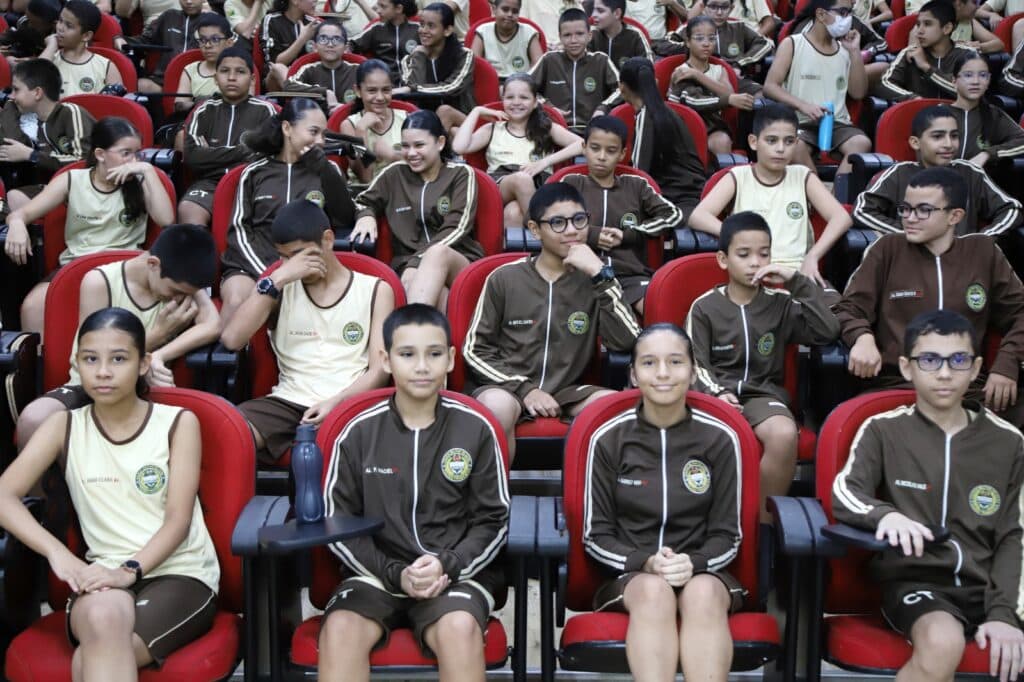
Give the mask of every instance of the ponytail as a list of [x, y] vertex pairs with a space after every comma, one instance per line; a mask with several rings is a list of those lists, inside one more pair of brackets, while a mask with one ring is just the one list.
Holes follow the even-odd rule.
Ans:
[[[546, 156], [555, 146], [551, 133], [553, 122], [539, 101], [531, 112], [526, 124], [526, 137], [534, 144], [533, 152], [540, 157]], [[508, 77], [505, 82], [505, 89], [511, 82], [522, 82], [526, 84], [536, 99], [537, 95], [537, 86], [532, 76], [527, 73], [517, 73]]]
[[[660, 169], [682, 144], [678, 127], [681, 123], [676, 115], [667, 105], [658, 88], [652, 63], [644, 57], [634, 57], [626, 60], [620, 71], [620, 81], [642, 99], [644, 108], [652, 123], [653, 130], [657, 132], [658, 140], [654, 147], [654, 155], [652, 161], [652, 169]], [[650, 169], [643, 169], [650, 173]]]
[[284, 137], [282, 127], [283, 122], [287, 121], [290, 125], [294, 125], [305, 116], [305, 112], [312, 109], [320, 110], [319, 104], [308, 98], [293, 98], [287, 102], [280, 112], [266, 120], [256, 130], [248, 131], [242, 135], [242, 143], [258, 154], [268, 157], [273, 157], [280, 153], [284, 145]]
[[[462, 44], [455, 35], [454, 31], [446, 37], [443, 49], [437, 60], [437, 72], [440, 79], [447, 78], [457, 66], [462, 54]], [[422, 12], [435, 12], [440, 16], [442, 28], [454, 27], [455, 15], [451, 7], [442, 2], [433, 2], [422, 9]]]

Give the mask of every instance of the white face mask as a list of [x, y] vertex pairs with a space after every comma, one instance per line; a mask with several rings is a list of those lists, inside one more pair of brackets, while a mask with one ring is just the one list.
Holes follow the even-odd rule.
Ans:
[[845, 17], [836, 17], [836, 20], [831, 24], [827, 26], [828, 32], [833, 38], [840, 39], [849, 33], [852, 27], [852, 16], [849, 15]]

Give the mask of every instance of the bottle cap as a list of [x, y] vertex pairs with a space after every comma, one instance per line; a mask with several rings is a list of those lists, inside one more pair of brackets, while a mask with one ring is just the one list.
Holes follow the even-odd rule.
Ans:
[[296, 430], [295, 442], [310, 442], [315, 441], [317, 432], [317, 426], [313, 424], [300, 424]]

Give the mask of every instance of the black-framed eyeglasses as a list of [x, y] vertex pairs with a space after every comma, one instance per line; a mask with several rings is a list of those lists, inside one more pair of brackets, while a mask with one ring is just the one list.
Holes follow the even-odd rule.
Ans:
[[211, 47], [216, 46], [228, 39], [222, 36], [214, 36], [212, 37], [197, 37], [197, 42], [200, 46], [207, 47]]
[[711, 12], [728, 12], [731, 8], [731, 4], [721, 3], [712, 3], [705, 5], [705, 9]]
[[316, 44], [327, 46], [337, 46], [343, 44], [346, 39], [342, 36], [335, 36], [321, 35], [316, 38]]
[[911, 356], [909, 359], [915, 362], [921, 371], [930, 372], [935, 372], [940, 370], [944, 364], [948, 364], [949, 368], [954, 371], [966, 371], [972, 369], [976, 355], [965, 352], [960, 352], [954, 353], [948, 356], [944, 356], [934, 353], [927, 352], [916, 356]]
[[543, 219], [538, 222], [541, 224], [547, 223], [554, 232], [561, 233], [566, 230], [570, 221], [577, 230], [588, 227], [590, 215], [588, 212], [578, 212], [569, 217], [555, 216], [549, 219]]
[[948, 207], [937, 207], [926, 204], [922, 204], [915, 206], [911, 206], [905, 203], [901, 203], [896, 206], [896, 213], [902, 219], [909, 218], [912, 214], [919, 220], [928, 220], [934, 211], [947, 211], [952, 210]]
[[852, 13], [852, 9], [844, 7], [835, 7], [827, 9], [828, 11], [837, 15], [844, 18], [848, 16]]

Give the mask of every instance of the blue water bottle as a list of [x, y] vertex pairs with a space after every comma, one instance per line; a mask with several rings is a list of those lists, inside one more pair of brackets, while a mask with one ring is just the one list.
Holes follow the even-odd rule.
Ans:
[[324, 516], [324, 504], [321, 486], [322, 468], [322, 454], [316, 442], [317, 427], [312, 424], [300, 424], [297, 429], [295, 440], [291, 452], [291, 462], [295, 491], [295, 496], [293, 506], [297, 523], [314, 523], [322, 520]]
[[818, 139], [818, 147], [821, 152], [831, 152], [834, 122], [834, 106], [832, 102], [828, 102], [824, 106], [826, 113], [821, 119], [819, 124]]

